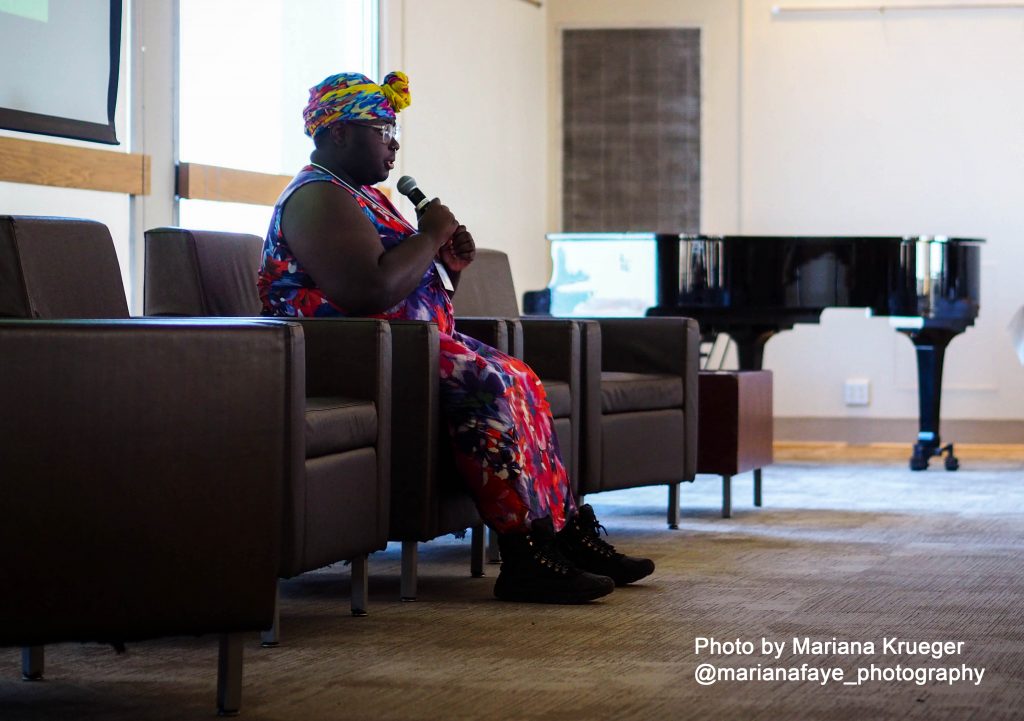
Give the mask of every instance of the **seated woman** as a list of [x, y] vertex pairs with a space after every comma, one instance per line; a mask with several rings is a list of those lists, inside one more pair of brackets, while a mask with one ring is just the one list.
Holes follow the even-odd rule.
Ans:
[[[414, 228], [374, 185], [388, 178], [399, 147], [396, 114], [410, 103], [407, 77], [392, 72], [380, 86], [357, 72], [330, 76], [312, 89], [304, 113], [305, 131], [315, 142], [310, 164], [303, 168], [281, 195], [274, 209], [259, 275], [259, 288], [265, 314], [280, 316], [367, 316], [436, 322], [440, 333], [440, 398], [459, 471], [485, 522], [497, 532], [503, 563], [493, 593], [502, 600], [581, 604], [653, 573], [652, 561], [624, 556], [598, 537], [601, 528], [588, 504], [577, 511], [560, 455], [549, 409], [541, 383], [531, 369], [521, 361], [455, 331], [451, 295], [462, 271], [474, 259], [475, 243], [469, 231], [436, 199], [426, 206]], [[480, 387], [487, 388], [491, 403], [481, 405]]]

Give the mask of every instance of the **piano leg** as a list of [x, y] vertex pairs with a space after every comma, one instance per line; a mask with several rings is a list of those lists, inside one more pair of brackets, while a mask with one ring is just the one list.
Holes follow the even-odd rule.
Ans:
[[761, 370], [763, 366], [763, 359], [764, 347], [767, 342], [779, 329], [775, 328], [753, 327], [751, 328], [730, 328], [727, 332], [737, 346], [738, 361], [740, 370]]
[[960, 464], [953, 454], [953, 444], [941, 446], [939, 431], [943, 361], [946, 346], [960, 331], [938, 328], [900, 329], [914, 344], [917, 356], [919, 407], [919, 432], [910, 461], [911, 470], [926, 470], [931, 458], [946, 453], [945, 468], [951, 471], [956, 471]]

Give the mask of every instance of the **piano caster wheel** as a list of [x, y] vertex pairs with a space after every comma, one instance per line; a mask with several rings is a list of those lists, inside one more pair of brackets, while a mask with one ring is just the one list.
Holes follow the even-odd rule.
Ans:
[[959, 461], [953, 454], [953, 448], [952, 444], [948, 444], [947, 446], [943, 447], [939, 453], [946, 453], [944, 461], [944, 466], [946, 471], [956, 471], [959, 467]]
[[914, 451], [909, 463], [911, 471], [921, 471], [927, 469], [931, 458], [935, 456], [944, 457], [944, 466], [947, 471], [955, 471], [959, 469], [959, 460], [953, 455], [953, 444], [948, 444], [940, 448], [936, 447], [923, 447], [915, 446]]

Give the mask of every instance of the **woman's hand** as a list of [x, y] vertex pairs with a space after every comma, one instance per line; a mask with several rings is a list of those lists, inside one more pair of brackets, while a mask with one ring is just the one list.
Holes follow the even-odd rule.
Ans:
[[450, 272], [460, 272], [472, 262], [475, 256], [475, 243], [471, 234], [464, 225], [459, 224], [455, 230], [449, 242], [442, 246], [439, 252], [440, 258]]
[[435, 248], [440, 249], [450, 242], [459, 225], [449, 208], [441, 203], [436, 197], [427, 205], [419, 219], [418, 226], [420, 233], [430, 236], [436, 243]]

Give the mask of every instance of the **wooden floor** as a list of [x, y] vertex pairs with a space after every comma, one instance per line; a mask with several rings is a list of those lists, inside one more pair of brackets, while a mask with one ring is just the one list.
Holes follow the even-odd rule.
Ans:
[[[909, 443], [876, 443], [864, 445], [856, 445], [843, 442], [822, 442], [776, 441], [774, 445], [775, 462], [792, 461], [806, 461], [846, 463], [909, 460], [911, 448]], [[954, 449], [957, 457], [961, 460], [990, 461], [1024, 461], [1024, 444], [957, 444]]]

